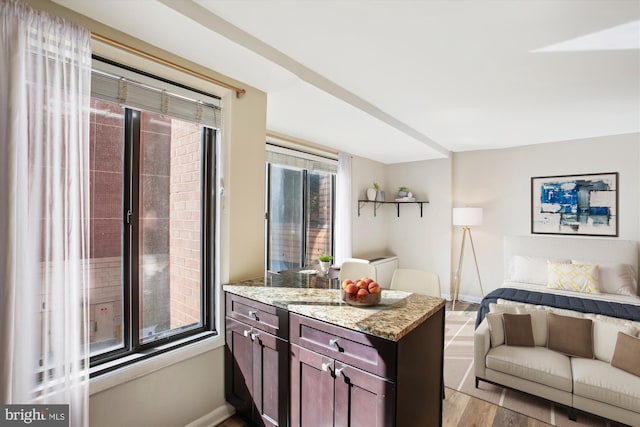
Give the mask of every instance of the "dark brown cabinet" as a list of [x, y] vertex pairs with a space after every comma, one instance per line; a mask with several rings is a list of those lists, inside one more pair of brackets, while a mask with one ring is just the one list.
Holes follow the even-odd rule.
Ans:
[[227, 294], [225, 374], [225, 398], [235, 407], [238, 412], [258, 425], [271, 427], [288, 425], [289, 344], [286, 339], [288, 330], [287, 312], [252, 300]]
[[291, 422], [293, 426], [309, 427], [324, 426], [352, 426], [383, 427], [393, 425], [395, 386], [392, 382], [296, 345], [292, 343], [291, 348], [291, 400]]
[[291, 363], [291, 425], [303, 427], [330, 426], [375, 427], [401, 426], [406, 427], [440, 426], [442, 421], [444, 306], [396, 342], [384, 339], [291, 313], [290, 319]]
[[442, 425], [444, 306], [409, 328], [399, 340], [393, 341], [304, 316], [227, 292], [226, 297], [226, 318], [225, 391], [227, 400], [242, 414], [260, 426], [321, 427], [328, 426], [349, 427], [423, 427]]

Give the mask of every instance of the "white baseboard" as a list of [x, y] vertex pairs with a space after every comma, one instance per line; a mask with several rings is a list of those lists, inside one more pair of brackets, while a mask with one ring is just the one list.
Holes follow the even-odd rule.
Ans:
[[[482, 297], [480, 297], [472, 295], [467, 295], [459, 294], [458, 297], [458, 301], [470, 303], [480, 304], [482, 300]], [[452, 298], [450, 293], [443, 293], [442, 292], [441, 297], [449, 301], [451, 301]]]
[[199, 418], [186, 425], [185, 427], [214, 427], [224, 421], [230, 417], [235, 413], [235, 409], [231, 404], [225, 403], [224, 405], [219, 407]]
[[459, 295], [459, 296], [458, 300], [464, 302], [479, 304], [481, 303], [482, 299], [482, 297], [470, 295]]

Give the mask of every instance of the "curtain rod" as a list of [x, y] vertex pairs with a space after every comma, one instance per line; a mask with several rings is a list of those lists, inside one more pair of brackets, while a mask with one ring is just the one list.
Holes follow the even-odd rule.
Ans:
[[222, 81], [190, 69], [143, 51], [98, 34], [91, 32], [91, 38], [97, 40], [147, 59], [149, 59], [157, 63], [164, 65], [215, 84], [235, 91], [237, 99], [246, 93], [246, 90], [232, 85]]

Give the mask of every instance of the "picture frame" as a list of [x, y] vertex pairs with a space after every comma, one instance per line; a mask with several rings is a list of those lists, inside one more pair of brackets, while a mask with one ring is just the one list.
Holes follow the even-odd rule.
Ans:
[[531, 234], [541, 234], [595, 236], [618, 237], [618, 172], [536, 177], [531, 177]]

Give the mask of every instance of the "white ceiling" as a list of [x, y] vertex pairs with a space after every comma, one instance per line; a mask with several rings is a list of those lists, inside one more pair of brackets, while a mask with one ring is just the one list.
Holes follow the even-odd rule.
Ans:
[[640, 0], [528, 0], [514, 1], [456, 0], [239, 0], [53, 0], [58, 3], [147, 42], [265, 91], [268, 95], [267, 130], [309, 141], [385, 163], [394, 163], [446, 157], [450, 152], [506, 147], [640, 132]]

